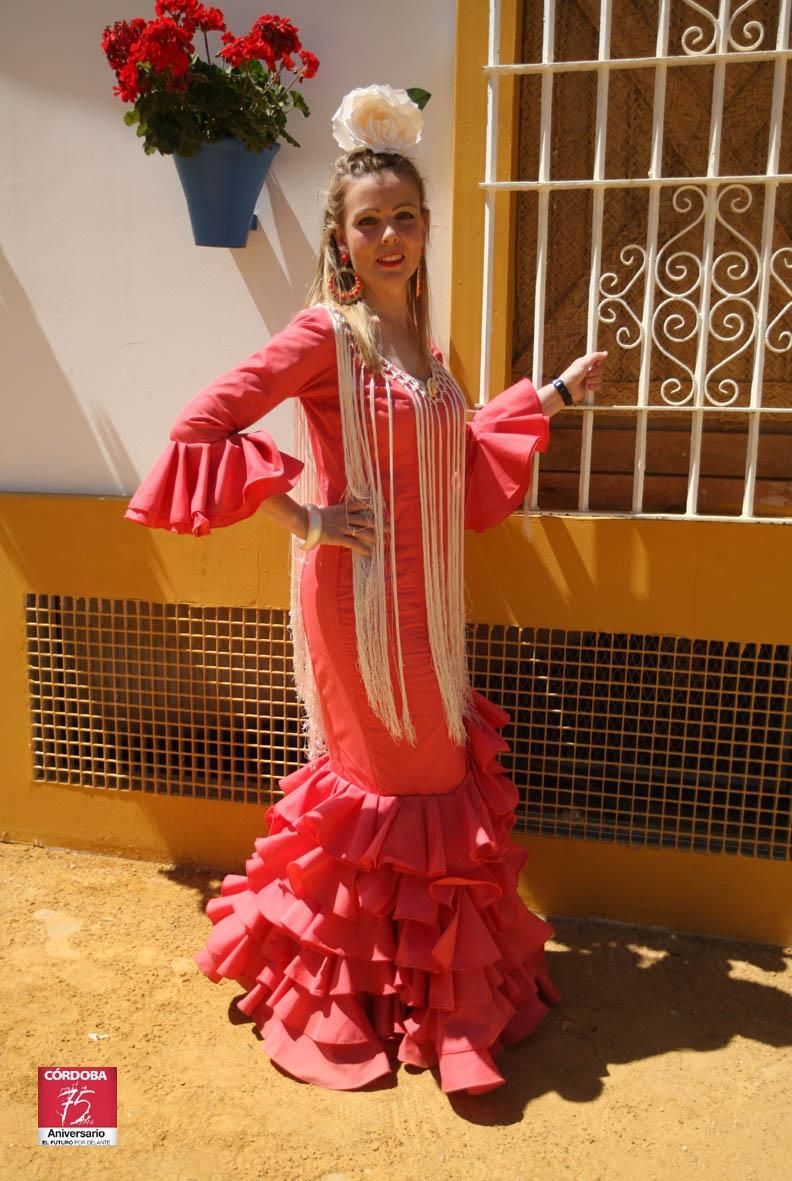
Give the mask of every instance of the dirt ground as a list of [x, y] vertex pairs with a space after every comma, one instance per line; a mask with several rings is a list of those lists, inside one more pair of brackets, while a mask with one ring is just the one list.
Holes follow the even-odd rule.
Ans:
[[[218, 890], [221, 873], [22, 845], [1, 844], [5, 953], [0, 963], [3, 1088], [0, 1176], [17, 1179], [117, 1177], [120, 1181], [225, 1181], [232, 1178], [289, 1181], [612, 1181], [665, 1178], [741, 1181], [781, 1181], [792, 1174], [792, 951], [549, 915], [557, 933], [547, 958], [564, 999], [532, 1036], [498, 1058], [508, 1085], [481, 1097], [447, 1097], [440, 1091], [436, 1074], [403, 1067], [393, 1080], [355, 1092], [331, 1092], [293, 1081], [270, 1063], [248, 1020], [234, 1008], [241, 989], [229, 980], [214, 986], [191, 960], [210, 928], [202, 906]], [[119, 1085], [119, 1145], [105, 1150], [36, 1147], [38, 1065], [117, 1065]]]

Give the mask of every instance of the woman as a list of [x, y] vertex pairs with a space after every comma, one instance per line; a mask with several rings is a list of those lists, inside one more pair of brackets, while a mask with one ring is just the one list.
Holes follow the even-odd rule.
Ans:
[[[270, 1057], [294, 1077], [335, 1089], [354, 1089], [390, 1072], [398, 1061], [439, 1069], [443, 1090], [481, 1093], [505, 1083], [492, 1054], [529, 1034], [559, 996], [545, 967], [544, 944], [554, 930], [525, 907], [515, 888], [527, 853], [510, 840], [518, 793], [495, 759], [507, 746], [497, 732], [509, 716], [470, 688], [466, 669], [462, 567], [462, 528], [488, 529], [520, 505], [528, 487], [533, 452], [547, 450], [549, 418], [569, 400], [579, 402], [600, 384], [604, 353], [589, 353], [539, 392], [524, 378], [465, 422], [465, 401], [429, 341], [425, 253], [429, 224], [423, 181], [406, 153], [418, 141], [420, 126], [406, 93], [373, 87], [355, 94], [374, 95], [381, 108], [375, 125], [348, 113], [338, 141], [348, 149], [335, 165], [324, 216], [318, 268], [306, 308], [264, 348], [198, 393], [175, 423], [170, 445], [130, 503], [129, 520], [199, 536], [262, 510], [295, 536], [292, 619], [297, 689], [305, 707], [310, 761], [281, 783], [285, 795], [267, 813], [269, 836], [257, 839], [244, 876], [228, 874], [206, 910], [214, 928], [195, 961], [210, 980], [233, 979], [249, 991], [237, 1005], [257, 1023]], [[301, 459], [282, 454], [265, 432], [237, 433], [288, 396], [295, 398]], [[288, 495], [300, 478], [315, 504]]]

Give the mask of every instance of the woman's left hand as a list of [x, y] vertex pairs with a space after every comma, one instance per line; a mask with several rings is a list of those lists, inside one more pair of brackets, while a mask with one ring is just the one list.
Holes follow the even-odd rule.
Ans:
[[603, 375], [604, 363], [607, 356], [607, 351], [594, 351], [579, 357], [560, 375], [576, 404], [584, 402], [588, 394], [601, 388]]

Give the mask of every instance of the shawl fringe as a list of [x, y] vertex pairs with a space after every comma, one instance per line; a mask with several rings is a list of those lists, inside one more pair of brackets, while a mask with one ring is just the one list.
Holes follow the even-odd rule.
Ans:
[[[358, 665], [370, 707], [394, 739], [415, 745], [417, 738], [405, 686], [396, 565], [393, 400], [388, 374], [384, 378], [388, 420], [387, 505], [378, 450], [374, 375], [367, 372], [345, 320], [337, 310], [327, 306], [335, 334], [347, 501], [364, 501], [371, 507], [376, 540], [371, 555], [352, 553], [355, 620]], [[467, 673], [463, 568], [463, 531], [465, 456], [465, 399], [446, 369], [432, 361], [437, 397], [429, 397], [419, 382], [404, 375], [416, 422], [424, 581], [430, 648], [450, 738], [461, 746], [467, 741], [464, 719], [473, 713], [472, 692]], [[303, 708], [307, 755], [313, 759], [328, 749], [300, 608], [300, 580], [306, 555], [292, 538], [290, 625], [294, 650], [295, 685]], [[295, 399], [295, 454], [305, 464], [296, 492], [303, 501], [318, 503], [318, 481], [303, 406]]]

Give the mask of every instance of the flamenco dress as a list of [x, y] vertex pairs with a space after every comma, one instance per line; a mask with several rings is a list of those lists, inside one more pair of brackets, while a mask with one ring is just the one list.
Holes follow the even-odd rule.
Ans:
[[[415, 382], [392, 367], [367, 385], [377, 479], [383, 480], [396, 558], [385, 593], [398, 596], [399, 629], [387, 631], [389, 677], [409, 703], [413, 737], [396, 737], [369, 700], [359, 661], [352, 554], [348, 548], [320, 545], [305, 557], [297, 591], [325, 742], [321, 752], [280, 782], [283, 794], [265, 813], [268, 835], [257, 837], [243, 874], [228, 874], [205, 909], [213, 928], [193, 960], [212, 982], [231, 978], [246, 991], [237, 1007], [255, 1022], [271, 1060], [295, 1078], [332, 1089], [354, 1089], [391, 1073], [400, 1061], [421, 1068], [438, 1067], [443, 1091], [485, 1092], [505, 1083], [493, 1055], [530, 1034], [560, 996], [546, 967], [544, 945], [555, 930], [526, 907], [516, 889], [528, 853], [510, 838], [519, 794], [497, 760], [509, 748], [499, 732], [510, 715], [474, 690], [468, 694], [462, 741], [451, 736], [431, 644], [424, 566], [431, 558], [422, 538], [422, 502], [416, 470], [421, 458]], [[145, 526], [201, 536], [250, 516], [265, 498], [295, 488], [304, 462], [280, 451], [265, 430], [241, 433], [288, 396], [297, 399], [305, 416], [321, 504], [341, 503], [350, 487], [344, 452], [337, 323], [327, 308], [320, 304], [300, 312], [260, 350], [206, 387], [187, 405], [170, 432], [170, 442], [129, 503], [126, 519]], [[533, 453], [548, 447], [549, 426], [532, 383], [524, 378], [463, 422], [462, 493], [465, 529], [485, 530], [505, 518], [526, 496]], [[451, 381], [436, 353], [433, 371]]]

